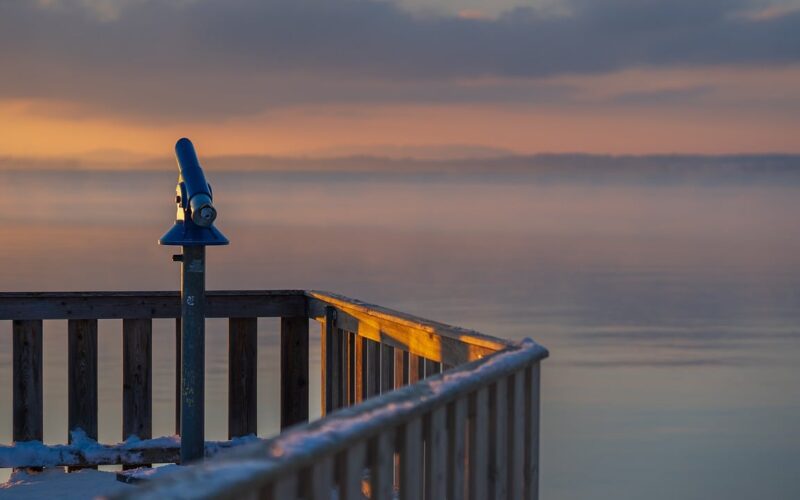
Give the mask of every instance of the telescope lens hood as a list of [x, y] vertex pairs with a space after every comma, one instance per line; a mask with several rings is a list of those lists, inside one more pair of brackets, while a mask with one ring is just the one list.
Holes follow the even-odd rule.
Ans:
[[211, 205], [205, 205], [198, 211], [192, 212], [192, 219], [195, 224], [202, 227], [206, 227], [211, 226], [216, 217], [216, 210]]
[[197, 225], [203, 227], [208, 227], [212, 225], [217, 215], [217, 211], [212, 205], [210, 197], [204, 194], [200, 194], [193, 197], [190, 202], [191, 217], [193, 222]]

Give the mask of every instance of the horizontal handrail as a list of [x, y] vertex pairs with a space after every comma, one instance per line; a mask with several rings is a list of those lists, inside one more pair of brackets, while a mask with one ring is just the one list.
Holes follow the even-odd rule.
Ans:
[[[341, 327], [381, 342], [381, 326], [384, 333], [399, 329], [441, 337], [471, 346], [485, 354], [499, 350], [509, 345], [507, 341], [475, 331], [440, 323], [329, 292], [296, 290], [248, 290], [244, 291], [207, 291], [207, 318], [307, 316], [313, 319], [322, 320], [325, 305], [332, 305], [345, 313], [336, 318]], [[141, 319], [176, 318], [180, 316], [180, 297], [178, 291], [93, 291], [89, 292], [0, 292], [0, 320], [89, 319]], [[408, 345], [399, 341], [397, 347], [408, 349]]]
[[520, 344], [424, 380], [368, 400], [358, 405], [340, 409], [322, 419], [290, 429], [271, 439], [228, 452], [214, 460], [192, 466], [158, 479], [136, 490], [113, 497], [123, 499], [132, 498], [147, 499], [184, 497], [188, 491], [202, 492], [203, 498], [239, 498], [250, 492], [261, 491], [281, 480], [346, 449], [352, 449], [386, 431], [407, 423], [470, 393], [477, 391], [503, 378], [530, 367], [548, 356], [548, 350], [527, 338]]
[[380, 343], [399, 348], [432, 361], [455, 365], [474, 360], [512, 345], [509, 341], [487, 335], [479, 332], [421, 318], [333, 293], [320, 291], [307, 291], [309, 317], [324, 322], [325, 308], [331, 306], [337, 309], [336, 327]]
[[[180, 318], [180, 294], [175, 291], [96, 291], [92, 292], [0, 292], [0, 320], [86, 319], [135, 319]], [[303, 290], [249, 290], [245, 291], [206, 291], [207, 306], [206, 315], [211, 318], [300, 316], [307, 316], [306, 297]]]

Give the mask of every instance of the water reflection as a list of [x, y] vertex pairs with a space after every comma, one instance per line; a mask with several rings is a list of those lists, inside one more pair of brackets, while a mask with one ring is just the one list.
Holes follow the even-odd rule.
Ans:
[[[209, 250], [208, 288], [311, 288], [332, 290], [408, 312], [510, 338], [534, 337], [552, 350], [543, 374], [544, 392], [542, 489], [544, 498], [796, 498], [800, 492], [794, 468], [800, 449], [800, 393], [795, 389], [800, 375], [800, 236], [795, 218], [800, 204], [797, 184], [780, 182], [688, 184], [541, 182], [523, 175], [459, 176], [348, 174], [345, 180], [334, 174], [213, 174], [220, 226], [233, 242], [230, 247]], [[0, 219], [4, 236], [0, 251], [0, 286], [5, 290], [176, 290], [180, 271], [169, 257], [174, 250], [156, 246], [156, 239], [172, 223], [174, 174], [170, 173], [0, 173]], [[100, 321], [100, 438], [109, 442], [121, 438], [121, 335], [119, 322]], [[45, 440], [63, 443], [66, 424], [66, 324], [45, 323]], [[171, 321], [154, 323], [154, 434], [173, 433], [174, 340]], [[226, 437], [227, 346], [224, 321], [209, 321], [207, 412], [209, 438]], [[261, 319], [259, 343], [259, 430], [264, 436], [277, 431], [277, 323]], [[10, 323], [0, 325], [0, 440], [10, 441]], [[318, 377], [312, 374], [312, 399], [318, 401]], [[318, 369], [319, 352], [315, 347], [313, 366]]]

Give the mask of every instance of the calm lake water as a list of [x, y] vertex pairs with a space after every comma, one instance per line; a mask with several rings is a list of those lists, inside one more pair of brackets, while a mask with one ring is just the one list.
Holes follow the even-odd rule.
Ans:
[[[721, 170], [718, 182], [691, 182], [543, 180], [527, 174], [219, 173], [207, 164], [220, 214], [217, 224], [233, 244], [208, 250], [209, 289], [313, 288], [334, 291], [403, 311], [512, 339], [533, 338], [551, 349], [543, 368], [542, 491], [544, 499], [705, 499], [800, 499], [800, 184], [777, 178], [729, 181]], [[0, 290], [175, 290], [179, 285], [179, 267], [170, 259], [173, 249], [157, 246], [156, 239], [172, 224], [175, 171], [168, 163], [163, 173], [0, 172]], [[66, 442], [66, 322], [45, 322], [45, 439], [50, 443]], [[121, 439], [121, 323], [100, 321], [100, 439], [109, 443]], [[210, 440], [226, 438], [227, 341], [225, 320], [207, 322], [207, 427]], [[171, 321], [154, 321], [154, 435], [173, 433], [174, 338]], [[278, 321], [260, 320], [259, 357], [260, 435], [277, 432]], [[0, 442], [11, 442], [11, 322], [0, 322]], [[313, 333], [312, 412], [318, 413], [318, 327]]]

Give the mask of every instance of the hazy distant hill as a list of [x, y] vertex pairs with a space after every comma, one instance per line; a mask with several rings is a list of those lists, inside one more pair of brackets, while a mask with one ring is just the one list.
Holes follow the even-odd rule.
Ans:
[[[564, 180], [596, 182], [620, 180], [665, 182], [684, 181], [735, 181], [764, 180], [772, 182], [800, 182], [800, 155], [775, 154], [769, 155], [739, 155], [717, 156], [682, 155], [622, 156], [579, 154], [540, 154], [528, 156], [509, 156], [450, 159], [391, 158], [373, 156], [352, 156], [329, 158], [297, 158], [262, 156], [226, 156], [208, 157], [201, 159], [205, 166], [218, 172], [343, 172], [367, 172], [396, 175], [425, 173], [455, 175], [462, 173], [482, 175], [501, 174], [522, 174], [552, 181]], [[96, 171], [166, 171], [175, 168], [174, 159], [165, 157], [148, 159], [126, 158], [111, 160], [95, 157], [54, 159], [6, 158], [0, 158], [0, 170], [13, 171], [45, 171], [49, 170]]]

